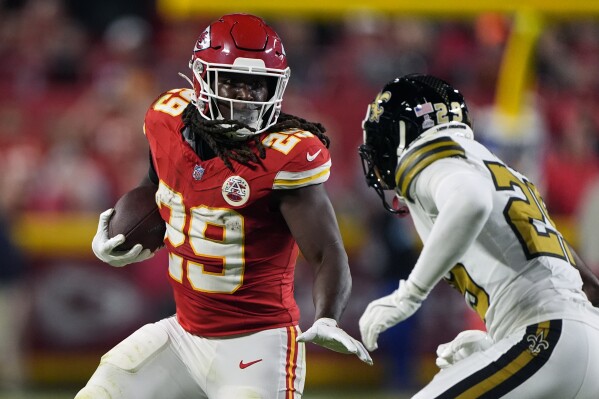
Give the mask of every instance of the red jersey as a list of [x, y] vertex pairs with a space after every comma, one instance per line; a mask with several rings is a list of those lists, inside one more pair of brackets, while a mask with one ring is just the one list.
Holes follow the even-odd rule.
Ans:
[[192, 91], [187, 89], [175, 89], [163, 94], [155, 101], [146, 114], [144, 130], [149, 142], [155, 168], [160, 181], [156, 197], [162, 216], [167, 223], [166, 246], [169, 253], [169, 275], [173, 287], [179, 323], [190, 333], [206, 336], [223, 336], [298, 324], [299, 310], [294, 298], [294, 270], [298, 253], [297, 245], [277, 207], [273, 207], [270, 196], [273, 190], [292, 189], [322, 183], [328, 179], [331, 164], [329, 152], [317, 136], [305, 131], [295, 130], [273, 133], [261, 133], [259, 137], [266, 148], [266, 158], [254, 168], [232, 161], [234, 170], [228, 169], [219, 157], [202, 161], [181, 134], [183, 124], [181, 115], [189, 102]]

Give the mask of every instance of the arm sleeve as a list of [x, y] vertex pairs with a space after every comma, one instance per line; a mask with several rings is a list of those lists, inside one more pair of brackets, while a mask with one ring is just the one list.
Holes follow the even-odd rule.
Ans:
[[326, 182], [330, 175], [331, 164], [332, 166], [330, 155], [328, 150], [316, 136], [302, 138], [300, 142], [292, 148], [288, 155], [286, 154], [284, 162], [281, 166], [274, 179], [272, 189], [277, 190], [296, 189]]
[[429, 211], [436, 209], [438, 213], [432, 229], [424, 245], [423, 249], [409, 278], [416, 286], [428, 292], [438, 283], [443, 276], [450, 271], [473, 243], [482, 230], [492, 210], [492, 195], [494, 188], [491, 181], [479, 171], [475, 169], [460, 159], [444, 159], [436, 162], [423, 171], [416, 182], [415, 192], [419, 200], [426, 206]]

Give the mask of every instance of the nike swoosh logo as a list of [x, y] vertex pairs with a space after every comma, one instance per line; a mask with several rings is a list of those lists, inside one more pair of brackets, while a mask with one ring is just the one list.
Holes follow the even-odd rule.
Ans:
[[243, 360], [240, 361], [239, 366], [240, 369], [244, 369], [257, 363], [262, 361], [264, 359], [260, 359], [245, 363], [244, 364]]
[[321, 149], [317, 151], [317, 152], [313, 154], [307, 153], [306, 157], [309, 162], [313, 161], [319, 155], [322, 150]]

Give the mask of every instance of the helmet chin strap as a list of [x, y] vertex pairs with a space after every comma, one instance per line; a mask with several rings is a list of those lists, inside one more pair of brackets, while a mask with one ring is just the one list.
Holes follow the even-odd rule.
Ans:
[[186, 75], [180, 72], [178, 72], [178, 75], [186, 80], [192, 88], [191, 99], [192, 104], [196, 106], [197, 108], [197, 97], [195, 93], [194, 86], [192, 80]]
[[186, 75], [180, 72], [178, 72], [178, 75], [184, 79], [188, 82], [192, 89], [194, 88], [193, 84], [190, 78]]
[[375, 190], [375, 191], [379, 196], [382, 202], [384, 208], [389, 212], [399, 217], [404, 217], [408, 215], [409, 211], [408, 207], [404, 204], [402, 204], [400, 198], [395, 194], [391, 204], [388, 203], [385, 194], [385, 190], [378, 184], [372, 186]]
[[376, 178], [376, 182], [370, 184], [374, 189], [377, 194], [380, 198], [382, 202], [384, 208], [389, 212], [399, 217], [403, 217], [408, 215], [409, 213], [407, 206], [401, 203], [401, 197], [395, 194], [391, 204], [388, 203], [385, 193], [388, 189], [386, 184], [382, 183], [383, 181], [380, 176], [380, 174], [375, 167], [372, 172]]

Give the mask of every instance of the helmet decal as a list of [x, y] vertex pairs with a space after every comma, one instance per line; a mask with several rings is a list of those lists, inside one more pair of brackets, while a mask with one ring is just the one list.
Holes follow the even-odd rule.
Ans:
[[375, 99], [370, 105], [370, 111], [368, 120], [371, 122], [379, 122], [379, 118], [384, 112], [384, 108], [381, 104], [390, 100], [391, 98], [391, 93], [388, 91], [378, 93]]
[[435, 123], [428, 114], [424, 114], [423, 119], [422, 126], [422, 130], [427, 130], [435, 126]]
[[207, 49], [210, 47], [210, 32], [211, 28], [209, 25], [200, 36], [196, 42], [193, 50], [194, 54], [195, 52]]
[[417, 117], [422, 116], [422, 115], [434, 112], [432, 104], [429, 102], [427, 102], [423, 104], [418, 104], [414, 109], [414, 111]]

